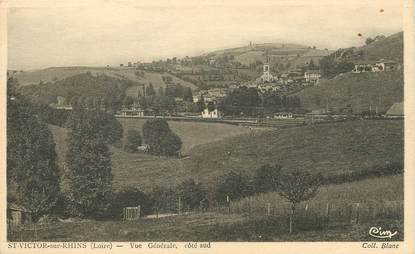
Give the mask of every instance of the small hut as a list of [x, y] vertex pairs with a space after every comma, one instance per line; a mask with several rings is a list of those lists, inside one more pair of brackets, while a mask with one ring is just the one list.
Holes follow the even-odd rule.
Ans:
[[14, 227], [19, 226], [23, 224], [30, 224], [32, 221], [32, 216], [30, 211], [25, 208], [14, 203], [8, 203], [7, 210], [7, 221], [10, 226]]

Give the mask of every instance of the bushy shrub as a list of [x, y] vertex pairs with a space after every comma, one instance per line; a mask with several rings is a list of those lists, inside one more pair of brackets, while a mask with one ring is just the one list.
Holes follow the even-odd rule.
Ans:
[[138, 189], [134, 188], [127, 188], [115, 192], [112, 194], [112, 198], [110, 200], [110, 204], [105, 217], [113, 219], [121, 219], [123, 214], [123, 209], [126, 207], [135, 207], [140, 206], [141, 217], [151, 213], [152, 209], [152, 202], [150, 198], [143, 192]]
[[222, 181], [217, 184], [215, 192], [216, 200], [219, 203], [225, 203], [227, 200], [227, 196], [233, 201], [245, 197], [252, 195], [254, 193], [254, 189], [250, 180], [247, 176], [233, 172], [229, 172], [228, 174], [224, 175]]
[[278, 164], [272, 165], [267, 164], [262, 166], [258, 169], [256, 171], [253, 179], [253, 183], [255, 190], [256, 193], [263, 193], [276, 190], [276, 186], [279, 175], [280, 177], [282, 167]]
[[142, 138], [140, 134], [137, 130], [136, 130], [131, 129], [127, 131], [127, 133], [124, 146], [124, 150], [128, 152], [136, 152], [139, 145], [140, 147], [142, 143]]
[[201, 203], [206, 197], [206, 193], [203, 189], [201, 185], [197, 183], [192, 179], [188, 179], [190, 180], [185, 180], [179, 187], [179, 194], [182, 200], [184, 210], [192, 210], [198, 208], [203, 205]]

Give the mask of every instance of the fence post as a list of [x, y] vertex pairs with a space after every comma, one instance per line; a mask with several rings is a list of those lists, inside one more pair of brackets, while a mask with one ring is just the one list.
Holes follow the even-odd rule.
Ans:
[[270, 214], [270, 209], [271, 211], [270, 203], [267, 203], [267, 215], [269, 218]]
[[226, 199], [228, 208], [228, 214], [231, 214], [230, 199], [231, 198], [227, 195]]
[[37, 232], [36, 223], [34, 223], [34, 231], [35, 237], [35, 241], [37, 241]]
[[328, 227], [330, 220], [330, 203], [327, 203], [326, 208], [326, 224]]
[[357, 203], [356, 206], [356, 224], [360, 223], [359, 222], [359, 211], [360, 203]]

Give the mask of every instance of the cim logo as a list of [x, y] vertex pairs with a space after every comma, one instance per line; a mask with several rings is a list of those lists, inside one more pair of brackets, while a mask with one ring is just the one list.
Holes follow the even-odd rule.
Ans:
[[397, 235], [398, 232], [396, 231], [392, 233], [392, 231], [388, 230], [382, 230], [382, 228], [380, 227], [371, 227], [369, 230], [369, 235], [376, 238], [384, 239], [389, 238], [390, 240], [393, 236]]

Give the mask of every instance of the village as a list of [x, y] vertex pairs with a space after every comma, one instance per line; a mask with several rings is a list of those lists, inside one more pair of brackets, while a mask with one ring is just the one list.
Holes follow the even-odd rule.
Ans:
[[[219, 86], [203, 89], [189, 90], [186, 99], [182, 92], [178, 95], [173, 92], [167, 96], [172, 97], [172, 110], [164, 112], [157, 112], [140, 104], [140, 97], [155, 96], [158, 92], [162, 95], [167, 95], [167, 90], [173, 90], [177, 88], [170, 77], [162, 76], [166, 84], [165, 93], [161, 87], [157, 92], [152, 91], [151, 95], [146, 95], [150, 84], [142, 84], [137, 90], [137, 99], [132, 99], [119, 110], [115, 112], [115, 116], [121, 118], [150, 118], [159, 117], [173, 120], [196, 121], [212, 121], [236, 124], [262, 126], [269, 126], [273, 123], [280, 127], [277, 120], [291, 120], [295, 119], [297, 124], [312, 123], [331, 120], [344, 120], [351, 117], [350, 112], [334, 112], [328, 103], [321, 108], [307, 112], [300, 107], [290, 108], [284, 111], [278, 110], [271, 112], [264, 109], [264, 97], [269, 94], [274, 94], [280, 96], [287, 96], [303, 90], [308, 87], [318, 86], [322, 78], [321, 71], [317, 65], [313, 63], [313, 59], [309, 62], [304, 63], [302, 67], [286, 72], [280, 72], [271, 71], [270, 64], [262, 64], [262, 74], [250, 81], [237, 81], [235, 75], [226, 68], [217, 65], [215, 59], [207, 59], [208, 65], [213, 65], [219, 70], [205, 71], [201, 70], [197, 71], [193, 69], [189, 72], [177, 71], [183, 62], [187, 66], [191, 62], [190, 58], [179, 59], [175, 58], [172, 60], [168, 59], [165, 63], [137, 63], [120, 64], [121, 68], [156, 71], [169, 73], [190, 81], [199, 80], [207, 80], [222, 81]], [[246, 115], [242, 110], [236, 114], [224, 114], [224, 108], [227, 95], [243, 87], [254, 89], [262, 100], [255, 106], [256, 114]], [[380, 59], [370, 62], [357, 61], [350, 72], [354, 74], [388, 72], [399, 71], [400, 65], [394, 61]], [[365, 115], [358, 113], [357, 117], [396, 118], [403, 118], [403, 103], [397, 102], [385, 112], [379, 112], [377, 104], [370, 105]], [[72, 110], [72, 106], [62, 97], [57, 97], [57, 103], [50, 105], [57, 109]], [[167, 68], [171, 62], [175, 63], [173, 70]]]

